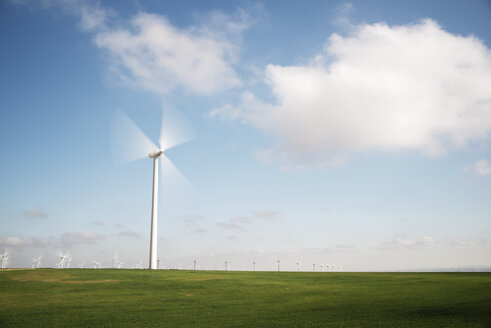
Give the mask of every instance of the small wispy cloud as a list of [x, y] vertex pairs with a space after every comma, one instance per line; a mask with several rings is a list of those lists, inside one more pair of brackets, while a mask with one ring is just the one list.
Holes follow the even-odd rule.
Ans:
[[105, 223], [101, 221], [97, 220], [93, 220], [95, 221], [91, 221], [90, 224], [102, 227], [105, 226]]
[[141, 235], [138, 233], [133, 231], [127, 230], [125, 231], [123, 231], [118, 234], [119, 236], [124, 237], [137, 238], [141, 238]]
[[95, 244], [99, 241], [106, 238], [105, 235], [92, 232], [86, 230], [82, 232], [67, 232], [62, 235], [60, 241], [61, 245], [65, 247], [69, 247], [74, 246], [80, 244]]
[[54, 9], [64, 14], [73, 16], [79, 19], [79, 27], [86, 31], [92, 31], [105, 28], [109, 17], [113, 16], [114, 12], [112, 10], [101, 7], [98, 1], [72, 0], [10, 0], [13, 4], [28, 6], [31, 8], [48, 9]]
[[229, 230], [243, 230], [245, 229], [241, 226], [235, 223], [231, 222], [217, 222], [216, 225], [221, 228]]
[[392, 240], [386, 241], [381, 243], [377, 246], [375, 248], [383, 250], [398, 249], [416, 249], [422, 247], [433, 247], [439, 244], [439, 243], [434, 237], [430, 236], [426, 236], [419, 238], [412, 238], [406, 235], [397, 235]]
[[252, 212], [255, 217], [262, 218], [274, 218], [279, 216], [279, 212], [275, 211], [265, 210], [254, 210]]
[[486, 159], [481, 159], [476, 162], [472, 168], [474, 173], [479, 176], [487, 176], [491, 175], [491, 162], [490, 162]]
[[333, 10], [333, 21], [332, 19], [333, 24], [337, 25], [343, 28], [349, 28], [353, 26], [353, 25], [350, 18], [353, 14], [355, 11], [355, 7], [351, 4], [352, 3], [346, 2], [339, 5]]
[[47, 217], [47, 213], [41, 210], [26, 210], [25, 212], [24, 210], [23, 216], [35, 218], [43, 218]]
[[454, 247], [473, 246], [482, 246], [486, 244], [487, 244], [487, 240], [483, 238], [470, 237], [464, 238], [456, 236], [451, 236], [453, 237], [448, 237], [443, 240], [443, 244], [446, 246]]
[[205, 220], [204, 216], [197, 214], [193, 215], [188, 215], [183, 217], [184, 222], [188, 225], [194, 225], [202, 222]]
[[206, 230], [201, 228], [197, 228], [193, 230], [193, 232], [198, 234], [202, 234], [206, 233]]
[[50, 246], [51, 242], [47, 238], [41, 237], [32, 237], [28, 239], [24, 239], [20, 237], [16, 236], [7, 236], [9, 237], [0, 238], [0, 247], [10, 247], [14, 248], [19, 247], [35, 247], [33, 248], [45, 247]]
[[250, 219], [247, 217], [240, 216], [236, 216], [230, 220], [231, 223], [242, 224], [247, 224], [251, 223]]

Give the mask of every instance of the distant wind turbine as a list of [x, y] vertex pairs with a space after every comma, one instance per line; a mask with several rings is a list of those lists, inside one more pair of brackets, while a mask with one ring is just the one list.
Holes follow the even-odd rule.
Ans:
[[33, 260], [33, 263], [32, 268], [36, 268], [36, 269], [40, 267], [40, 264], [41, 256], [39, 256]]
[[9, 257], [7, 252], [5, 250], [4, 253], [2, 255], [2, 263], [1, 268], [3, 269], [7, 268], [8, 264], [8, 261]]
[[118, 262], [119, 264], [120, 260], [117, 253], [115, 253], [112, 259], [112, 263], [111, 268], [115, 268], [115, 265], [119, 265]]
[[181, 180], [187, 183], [187, 181], [172, 163], [164, 154], [168, 150], [193, 139], [193, 135], [191, 127], [183, 115], [176, 109], [171, 106], [166, 106], [163, 112], [160, 137], [158, 147], [146, 136], [128, 116], [121, 112], [117, 113], [113, 122], [111, 133], [114, 157], [119, 159], [118, 162], [127, 162], [148, 157], [153, 159], [153, 178], [152, 201], [150, 243], [149, 262], [149, 269], [157, 269], [157, 237], [158, 233], [157, 229], [158, 221], [157, 209], [158, 201], [158, 185], [159, 157], [162, 161], [162, 172], [167, 172], [164, 174], [173, 174]]
[[66, 255], [62, 253], [62, 254], [59, 255], [60, 261], [61, 262], [58, 262], [57, 266], [59, 269], [63, 269], [64, 268], [64, 264], [65, 260], [67, 257]]

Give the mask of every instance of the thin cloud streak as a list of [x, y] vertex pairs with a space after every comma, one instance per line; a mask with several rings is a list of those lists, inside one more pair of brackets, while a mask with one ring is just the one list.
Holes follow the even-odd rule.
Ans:
[[46, 212], [45, 212], [41, 210], [26, 210], [23, 214], [23, 216], [35, 218], [46, 218], [47, 216]]

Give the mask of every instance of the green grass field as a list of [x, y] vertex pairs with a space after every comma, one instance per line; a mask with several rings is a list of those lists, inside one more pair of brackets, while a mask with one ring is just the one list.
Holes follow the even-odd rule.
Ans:
[[70, 269], [65, 270], [42, 269], [38, 270], [0, 270], [0, 327], [285, 327], [491, 327], [491, 273], [330, 273], [187, 271], [113, 270]]

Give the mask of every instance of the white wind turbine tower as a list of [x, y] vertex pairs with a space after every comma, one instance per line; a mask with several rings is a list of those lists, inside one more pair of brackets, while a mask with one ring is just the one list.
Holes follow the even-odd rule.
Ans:
[[158, 221], [157, 207], [158, 203], [158, 185], [159, 157], [162, 161], [162, 170], [166, 175], [164, 180], [168, 182], [168, 178], [172, 176], [178, 178], [183, 182], [188, 182], [165, 155], [168, 150], [193, 139], [193, 135], [191, 127], [183, 115], [175, 108], [171, 106], [165, 106], [163, 111], [159, 142], [159, 148], [142, 132], [132, 120], [122, 112], [117, 113], [113, 122], [111, 135], [112, 139], [112, 149], [115, 160], [120, 163], [132, 161], [148, 157], [153, 159], [153, 177], [152, 200], [149, 264], [149, 269], [157, 269], [157, 239], [158, 233], [157, 229]]

